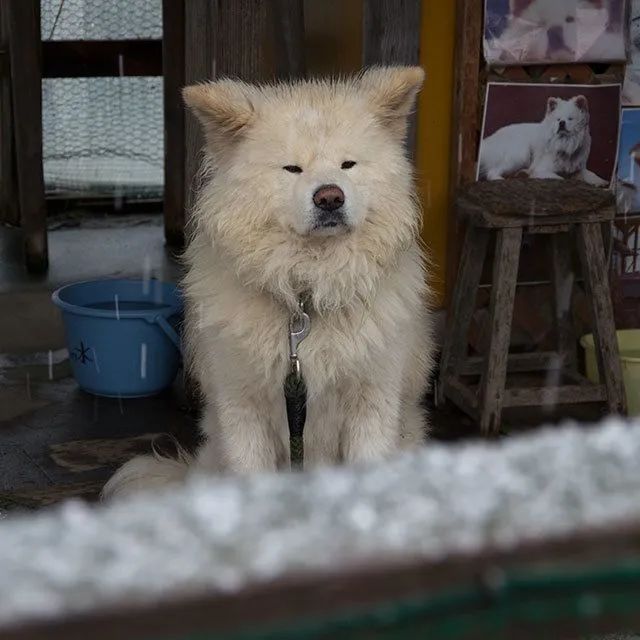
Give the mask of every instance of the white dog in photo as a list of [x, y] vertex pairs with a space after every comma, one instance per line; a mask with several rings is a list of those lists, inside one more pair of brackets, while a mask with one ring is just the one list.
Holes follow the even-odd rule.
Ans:
[[602, 187], [607, 186], [608, 182], [586, 168], [591, 149], [590, 118], [588, 101], [585, 96], [580, 95], [567, 100], [551, 96], [548, 100], [546, 115], [542, 122], [513, 124], [503, 127], [481, 142], [479, 168], [479, 178], [489, 180], [499, 180], [525, 172], [530, 178], [548, 179], [579, 178], [591, 185]]
[[622, 25], [624, 0], [510, 0], [510, 13], [507, 27], [500, 35], [489, 42], [489, 59], [495, 62], [515, 62], [524, 61], [555, 62], [585, 60], [624, 60], [625, 52]]
[[289, 369], [288, 326], [302, 296], [307, 299], [312, 329], [298, 350], [307, 388], [307, 417], [304, 433], [304, 468], [330, 464], [374, 462], [423, 444], [427, 420], [421, 402], [427, 387], [433, 352], [423, 258], [418, 239], [421, 216], [414, 188], [412, 167], [403, 150], [408, 118], [425, 75], [419, 67], [374, 68], [353, 79], [256, 86], [228, 79], [186, 88], [184, 98], [201, 122], [207, 140], [204, 184], [192, 216], [192, 237], [186, 253], [188, 272], [183, 284], [187, 302], [186, 341], [192, 370], [201, 387], [205, 408], [200, 428], [206, 440], [192, 460], [172, 460], [149, 456], [135, 458], [118, 471], [103, 491], [108, 496], [183, 480], [191, 471], [242, 473], [272, 471], [289, 468], [289, 438], [283, 384]]

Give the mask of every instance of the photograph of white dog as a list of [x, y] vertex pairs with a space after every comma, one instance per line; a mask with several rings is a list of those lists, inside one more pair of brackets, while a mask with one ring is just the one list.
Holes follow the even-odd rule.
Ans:
[[640, 0], [632, 0], [630, 15], [630, 53], [629, 62], [626, 68], [622, 101], [625, 106], [640, 106]]
[[620, 104], [620, 85], [577, 85], [489, 83], [486, 94], [482, 138], [480, 146], [477, 179], [482, 180], [498, 180], [516, 177], [525, 177], [541, 179], [579, 179], [596, 187], [607, 187], [613, 178], [617, 154]]
[[617, 193], [618, 207], [620, 215], [628, 215], [640, 213], [640, 108], [625, 108], [622, 112], [620, 139], [617, 173]]
[[488, 63], [496, 65], [569, 63], [574, 62], [609, 62], [626, 60], [626, 0], [485, 0], [485, 56]]

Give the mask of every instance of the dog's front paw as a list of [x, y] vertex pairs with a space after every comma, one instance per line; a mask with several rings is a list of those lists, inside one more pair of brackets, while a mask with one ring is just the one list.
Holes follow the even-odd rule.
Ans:
[[593, 186], [603, 188], [608, 186], [610, 184], [604, 180], [594, 173], [590, 171], [584, 171], [581, 176], [583, 181]]

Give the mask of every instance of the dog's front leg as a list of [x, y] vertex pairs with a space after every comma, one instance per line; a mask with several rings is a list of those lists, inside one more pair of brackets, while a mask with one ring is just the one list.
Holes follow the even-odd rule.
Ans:
[[400, 448], [400, 394], [396, 390], [375, 385], [360, 384], [353, 386], [345, 396], [343, 406], [345, 413], [344, 431], [342, 441], [342, 456], [345, 462], [367, 462], [385, 459], [394, 454]]
[[247, 473], [276, 470], [278, 458], [283, 456], [278, 447], [282, 444], [272, 426], [274, 409], [268, 399], [255, 397], [238, 397], [234, 395], [219, 399], [218, 406], [219, 435], [218, 440], [222, 461], [222, 469], [234, 473]]
[[581, 171], [579, 175], [582, 180], [591, 185], [598, 187], [606, 187], [609, 183], [598, 176], [598, 175], [591, 171], [586, 168]]

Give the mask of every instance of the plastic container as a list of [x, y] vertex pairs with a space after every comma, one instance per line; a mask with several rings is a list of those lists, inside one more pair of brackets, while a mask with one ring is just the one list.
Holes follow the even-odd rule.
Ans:
[[155, 280], [133, 280], [113, 279], [82, 282], [65, 286], [52, 293], [52, 301], [62, 310], [67, 346], [74, 376], [80, 387], [87, 392], [101, 396], [130, 398], [154, 395], [171, 385], [180, 366], [181, 354], [180, 337], [176, 329], [180, 321], [183, 309], [182, 299], [175, 285]]
[[[617, 330], [617, 337], [621, 360], [629, 414], [635, 416], [640, 414], [640, 329]], [[589, 334], [581, 337], [580, 344], [585, 350], [586, 375], [593, 383], [599, 383], [599, 376], [596, 359], [593, 335]]]

